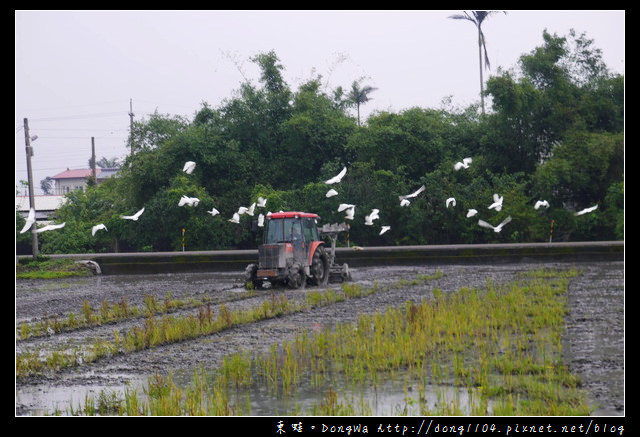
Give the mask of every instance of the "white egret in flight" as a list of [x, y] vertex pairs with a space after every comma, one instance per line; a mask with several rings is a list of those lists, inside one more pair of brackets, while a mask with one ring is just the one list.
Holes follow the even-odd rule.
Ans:
[[196, 166], [196, 163], [192, 161], [187, 161], [184, 165], [183, 170], [185, 173], [190, 174], [193, 172]]
[[339, 194], [338, 193], [336, 190], [332, 189], [331, 189], [329, 190], [328, 190], [325, 196], [328, 198], [332, 197]]
[[462, 168], [467, 169], [472, 162], [472, 158], [468, 157], [463, 159], [462, 162], [458, 162], [454, 165], [454, 169], [457, 171], [461, 169]]
[[511, 216], [509, 216], [504, 220], [499, 224], [500, 225], [494, 226], [482, 220], [479, 220], [478, 223], [481, 226], [487, 228], [492, 229], [497, 233], [501, 232], [503, 226], [510, 222], [512, 220]]
[[494, 203], [493, 203], [487, 208], [490, 209], [494, 209], [494, 207], [496, 211], [500, 211], [502, 208], [503, 200], [503, 196], [499, 196], [499, 195], [494, 193], [493, 197]]
[[50, 224], [52, 225], [47, 225], [41, 228], [36, 229], [36, 233], [46, 232], [47, 231], [59, 229], [64, 227], [66, 223], [67, 222], [60, 224], [56, 225]]
[[121, 216], [122, 219], [126, 219], [130, 220], [137, 221], [138, 219], [144, 211], [145, 209], [144, 207], [138, 211], [133, 215], [129, 216]]
[[92, 227], [92, 236], [96, 236], [95, 235], [98, 230], [104, 230], [108, 231], [107, 227], [103, 224], [98, 224]]
[[535, 202], [534, 208], [537, 210], [541, 207], [549, 208], [549, 204], [548, 201], [544, 200], [539, 200]]
[[419, 189], [412, 193], [407, 195], [401, 196], [399, 196], [399, 199], [402, 200], [416, 197], [427, 188], [423, 184]]
[[598, 207], [597, 203], [596, 205], [584, 209], [580, 211], [575, 213], [575, 216], [577, 216], [592, 212], [593, 211], [598, 208]]
[[188, 205], [189, 206], [193, 207], [198, 205], [199, 201], [199, 199], [194, 197], [190, 197], [183, 195], [180, 200], [178, 204], [180, 206]]

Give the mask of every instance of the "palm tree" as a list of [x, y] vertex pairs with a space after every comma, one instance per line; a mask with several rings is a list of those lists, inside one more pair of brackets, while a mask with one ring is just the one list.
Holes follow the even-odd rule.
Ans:
[[118, 158], [114, 157], [113, 157], [109, 159], [103, 156], [101, 159], [96, 162], [96, 166], [103, 168], [119, 168], [121, 167], [121, 163], [120, 163]]
[[[102, 168], [121, 168], [121, 164], [118, 159], [119, 158], [113, 157], [110, 159], [104, 156], [95, 162], [96, 166]], [[91, 169], [92, 166], [92, 160], [93, 159], [89, 158], [88, 164]]]
[[346, 100], [350, 105], [355, 105], [357, 109], [357, 113], [358, 125], [360, 125], [360, 105], [369, 101], [370, 99], [368, 95], [373, 91], [378, 89], [370, 86], [365, 86], [361, 88], [358, 81], [354, 81], [351, 89], [346, 96]]
[[[484, 54], [484, 66], [488, 69], [490, 68], [490, 64], [486, 49], [485, 38], [481, 27], [484, 20], [493, 14], [500, 11], [472, 11], [470, 16], [467, 12], [450, 16], [449, 18], [456, 19], [462, 19], [470, 21], [475, 25], [478, 31], [478, 44], [479, 60], [480, 82], [480, 92], [482, 113], [485, 114], [483, 82], [483, 52]], [[506, 14], [506, 10], [502, 12]]]

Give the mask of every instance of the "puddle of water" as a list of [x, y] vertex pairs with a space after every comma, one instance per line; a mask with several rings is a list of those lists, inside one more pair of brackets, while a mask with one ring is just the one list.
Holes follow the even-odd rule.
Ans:
[[81, 387], [59, 387], [44, 394], [40, 388], [23, 388], [16, 391], [16, 415], [30, 415], [37, 416], [54, 415], [58, 413], [62, 415], [68, 415], [70, 411], [83, 408], [88, 395], [96, 399], [100, 391], [104, 389], [113, 389], [105, 386], [97, 386], [95, 388]]
[[[349, 389], [337, 389], [335, 401], [336, 407], [343, 406], [348, 408], [347, 415], [372, 416], [422, 416], [426, 414], [467, 416], [476, 414], [478, 406], [474, 404], [474, 394], [469, 392], [466, 388], [441, 385], [428, 385], [421, 388], [416, 384], [407, 386], [401, 381], [396, 380], [386, 382], [376, 387], [369, 386]], [[327, 387], [320, 389], [304, 388], [297, 390], [292, 399], [277, 398], [264, 393], [264, 389], [247, 394], [251, 400], [251, 415], [260, 416], [267, 416], [284, 414], [305, 415], [310, 415], [314, 413], [314, 409], [318, 409], [333, 388]], [[483, 414], [491, 414], [491, 405]], [[244, 398], [240, 397], [239, 402], [242, 404]]]
[[97, 407], [101, 392], [107, 395], [115, 394], [117, 399], [124, 399], [125, 391], [137, 390], [138, 394], [142, 394], [142, 387], [147, 383], [142, 381], [136, 381], [123, 384], [93, 385], [92, 386], [84, 385], [60, 386], [44, 390], [40, 386], [30, 387], [23, 387], [16, 390], [15, 406], [16, 405], [16, 416], [33, 416], [70, 415], [75, 411], [83, 411], [87, 400], [91, 399]]
[[[249, 389], [238, 391], [231, 395], [231, 401], [239, 415], [260, 416], [326, 414], [320, 411], [321, 403], [326, 402], [328, 393], [335, 393], [334, 406], [348, 408], [347, 415], [371, 416], [418, 416], [427, 414], [467, 416], [477, 414], [474, 396], [466, 388], [442, 385], [421, 385], [416, 382], [408, 383], [397, 376], [392, 380], [388, 380], [375, 386], [371, 385], [361, 387], [341, 388], [327, 384], [321, 387], [313, 387], [305, 383], [286, 396], [274, 396], [273, 391], [260, 383]], [[145, 398], [144, 389], [148, 381], [143, 379], [125, 384], [60, 386], [45, 391], [40, 387], [26, 387], [16, 390], [16, 415], [28, 416], [69, 415], [76, 411], [82, 412], [88, 399], [92, 401], [97, 410], [101, 394], [115, 395], [117, 399], [124, 400], [124, 392], [136, 390], [139, 398]], [[173, 381], [184, 388], [189, 381], [186, 375], [174, 375]], [[485, 414], [491, 414], [490, 404]]]

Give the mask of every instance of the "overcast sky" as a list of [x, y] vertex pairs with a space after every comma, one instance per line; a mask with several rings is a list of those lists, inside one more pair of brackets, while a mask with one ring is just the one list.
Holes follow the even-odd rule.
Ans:
[[[450, 96], [454, 106], [463, 107], [478, 101], [479, 85], [476, 28], [471, 22], [447, 18], [462, 11], [450, 10], [422, 11], [15, 11], [15, 156], [16, 182], [27, 179], [23, 121], [28, 118], [30, 135], [37, 135], [32, 162], [36, 194], [40, 194], [40, 180], [69, 169], [87, 168], [94, 136], [97, 157], [124, 159], [130, 118], [128, 109], [131, 101], [135, 120], [143, 120], [156, 110], [161, 114], [186, 116], [190, 120], [204, 102], [215, 108], [235, 93], [246, 79], [258, 85], [259, 69], [248, 59], [257, 54], [274, 50], [284, 67], [284, 76], [291, 89], [320, 74], [328, 91], [340, 86], [348, 88], [355, 79], [377, 88], [362, 109], [364, 118], [375, 111], [401, 111], [410, 107], [441, 108], [443, 99]], [[520, 56], [542, 45], [543, 30], [565, 37], [572, 28], [594, 40], [594, 46], [602, 50], [604, 61], [612, 72], [625, 74], [625, 11], [513, 11], [490, 16], [483, 25], [492, 72], [515, 67]]]

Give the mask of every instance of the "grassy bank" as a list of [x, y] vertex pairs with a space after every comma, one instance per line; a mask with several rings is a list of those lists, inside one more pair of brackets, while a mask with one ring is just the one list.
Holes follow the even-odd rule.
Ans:
[[35, 258], [20, 258], [16, 264], [16, 279], [57, 279], [78, 276], [93, 276], [92, 272], [82, 265], [77, 263], [70, 259], [56, 259], [44, 256], [39, 256]]

